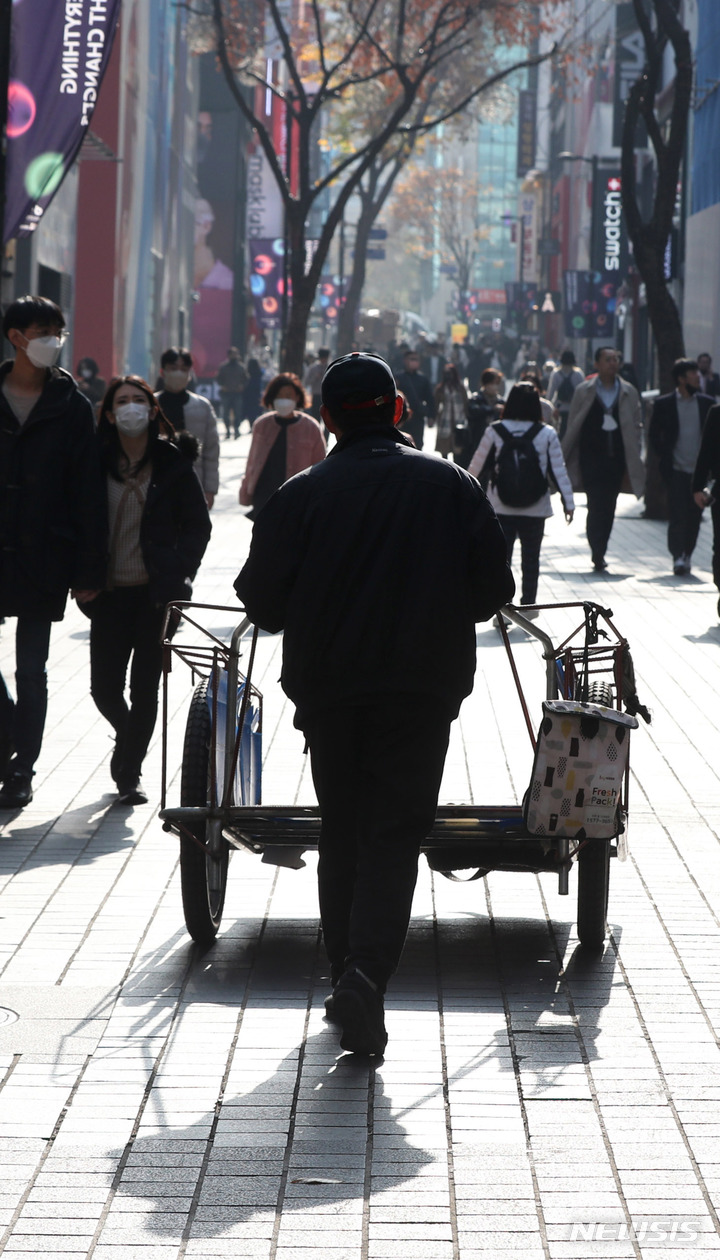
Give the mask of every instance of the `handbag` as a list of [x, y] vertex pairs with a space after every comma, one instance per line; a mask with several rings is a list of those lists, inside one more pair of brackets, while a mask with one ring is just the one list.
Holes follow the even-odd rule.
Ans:
[[523, 803], [524, 820], [528, 830], [532, 835], [600, 839], [617, 836], [624, 830], [623, 805], [623, 781], [628, 768], [630, 731], [639, 725], [636, 717], [601, 706], [573, 701], [545, 701], [543, 705], [543, 718], [538, 735], [531, 781]]

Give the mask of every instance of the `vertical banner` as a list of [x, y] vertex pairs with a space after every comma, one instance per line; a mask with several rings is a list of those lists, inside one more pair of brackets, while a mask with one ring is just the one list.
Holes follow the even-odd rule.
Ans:
[[617, 289], [621, 281], [604, 282], [602, 274], [596, 271], [569, 270], [563, 273], [563, 301], [566, 337], [606, 338], [610, 342], [614, 336], [617, 301]]
[[[615, 75], [614, 80], [613, 113], [613, 146], [621, 148], [626, 101], [631, 89], [643, 72], [646, 59], [646, 54], [643, 36], [638, 27], [633, 2], [617, 3], [616, 13]], [[644, 148], [647, 144], [647, 134], [644, 124], [640, 121], [636, 131], [635, 148]]]
[[538, 283], [538, 250], [539, 200], [534, 192], [522, 192], [519, 198], [518, 209], [518, 217], [520, 221], [520, 229], [518, 245], [519, 251], [519, 262], [518, 273], [525, 282]]
[[615, 335], [615, 315], [618, 291], [627, 275], [629, 259], [628, 238], [622, 211], [622, 183], [619, 169], [606, 169], [596, 168], [593, 188], [592, 247], [591, 264], [595, 278], [593, 286], [594, 316], [597, 330], [587, 335], [599, 337]]
[[254, 316], [258, 326], [263, 329], [280, 329], [282, 320], [283, 269], [284, 241], [281, 237], [273, 239], [256, 238], [249, 241], [250, 263], [250, 287], [253, 299]]
[[529, 90], [520, 90], [518, 100], [518, 122], [517, 177], [522, 178], [535, 167], [536, 159], [536, 122], [537, 96], [535, 91]]
[[14, 0], [12, 15], [7, 135], [6, 206], [3, 241], [32, 234], [75, 159], [91, 119], [112, 46], [121, 0]]
[[628, 239], [622, 209], [622, 183], [619, 169], [599, 169], [596, 172], [593, 190], [593, 255], [591, 260], [592, 267], [609, 278], [619, 281], [626, 276], [628, 267]]

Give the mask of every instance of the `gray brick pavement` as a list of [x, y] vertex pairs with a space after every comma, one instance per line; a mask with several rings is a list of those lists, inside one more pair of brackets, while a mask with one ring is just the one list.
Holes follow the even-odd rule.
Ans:
[[[634, 736], [629, 861], [612, 865], [610, 912], [613, 933], [602, 958], [583, 959], [574, 936], [574, 905], [546, 878], [495, 873], [485, 882], [457, 886], [421, 873], [408, 947], [388, 1000], [389, 1054], [374, 1070], [342, 1054], [321, 1010], [328, 979], [318, 937], [312, 854], [303, 872], [278, 871], [247, 855], [233, 857], [223, 930], [215, 947], [201, 956], [185, 935], [180, 906], [176, 843], [158, 825], [159, 744], [156, 738], [147, 763], [151, 805], [130, 812], [115, 805], [107, 765], [111, 743], [88, 695], [87, 626], [73, 611], [53, 633], [48, 731], [31, 808], [0, 820], [0, 1004], [19, 1016], [0, 1028], [0, 1253], [101, 1260], [255, 1257], [264, 1260], [583, 1260], [587, 1257], [703, 1257], [720, 1251], [720, 891], [719, 658], [708, 524], [702, 526], [695, 573], [684, 580], [669, 577], [663, 526], [638, 519], [639, 507], [627, 500], [613, 537], [609, 578], [589, 574], [581, 510], [572, 528], [552, 522], [543, 551], [542, 599], [594, 598], [610, 605], [633, 646], [640, 689], [655, 713], [653, 727]], [[530, 770], [529, 743], [493, 628], [480, 627], [477, 687], [454, 727], [442, 799], [510, 802], [521, 797]], [[265, 695], [265, 799], [280, 802], [313, 800], [301, 739], [278, 687], [279, 641], [261, 636], [257, 680]], [[197, 599], [232, 604], [230, 585], [249, 542], [249, 527], [234, 506], [247, 439], [223, 448], [223, 480], [209, 556], [197, 584]], [[175, 793], [190, 680], [176, 669], [171, 694], [170, 757]], [[514, 630], [519, 670], [538, 714], [543, 679], [534, 648]], [[227, 634], [233, 618], [217, 613], [215, 629]], [[5, 630], [0, 659], [11, 657]]]

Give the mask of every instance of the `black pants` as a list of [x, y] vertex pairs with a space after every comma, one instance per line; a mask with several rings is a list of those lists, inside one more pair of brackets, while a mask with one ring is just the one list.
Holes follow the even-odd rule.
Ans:
[[519, 537], [521, 546], [522, 583], [521, 604], [532, 604], [536, 601], [539, 573], [539, 559], [545, 524], [545, 518], [539, 517], [497, 514], [505, 538], [508, 555], [508, 563], [512, 565], [512, 558], [515, 540]]
[[703, 510], [696, 505], [692, 493], [692, 474], [673, 469], [670, 480], [667, 484], [669, 517], [668, 530], [668, 549], [675, 560], [683, 556], [691, 556], [696, 544]]
[[[160, 640], [164, 609], [151, 602], [148, 585], [117, 588], [100, 594], [94, 602], [91, 625], [91, 694], [98, 709], [115, 730], [118, 754], [115, 764], [116, 780], [130, 784], [137, 780], [156, 723], [159, 681], [162, 669], [162, 651]], [[124, 692], [127, 671], [131, 656], [130, 679], [130, 706], [126, 702]]]
[[239, 430], [243, 417], [243, 391], [226, 391], [221, 394], [222, 413], [228, 438], [232, 427], [236, 438], [239, 434]]
[[0, 742], [4, 752], [8, 746], [14, 746], [15, 752], [9, 771], [31, 776], [41, 749], [47, 710], [47, 684], [46, 665], [49, 649], [51, 626], [51, 620], [19, 616], [16, 625], [16, 703], [12, 702], [3, 680], [0, 676]]
[[604, 559], [613, 525], [617, 500], [621, 483], [619, 479], [612, 477], [605, 481], [594, 483], [585, 483], [587, 502], [587, 516], [586, 533], [594, 565], [600, 562]]
[[396, 970], [407, 932], [417, 874], [419, 847], [432, 828], [448, 743], [451, 718], [439, 699], [411, 696], [387, 696], [368, 705], [322, 710], [302, 722], [310, 747], [313, 777], [322, 816], [318, 869], [320, 914], [334, 984], [347, 966], [356, 965], [384, 991], [388, 979]]
[[711, 509], [711, 515], [713, 530], [713, 544], [712, 557], [713, 579], [718, 589], [720, 590], [720, 500], [716, 500]]

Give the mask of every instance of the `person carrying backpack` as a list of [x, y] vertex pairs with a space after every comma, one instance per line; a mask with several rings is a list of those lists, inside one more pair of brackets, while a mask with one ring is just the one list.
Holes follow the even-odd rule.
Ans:
[[577, 386], [585, 381], [584, 374], [576, 365], [574, 353], [570, 350], [564, 350], [560, 358], [560, 365], [551, 374], [547, 389], [547, 398], [555, 407], [559, 414], [559, 434], [561, 441], [565, 433], [571, 403]]
[[505, 405], [503, 420], [488, 426], [467, 470], [487, 485], [488, 498], [497, 515], [505, 537], [510, 563], [516, 538], [520, 538], [522, 561], [521, 605], [533, 604], [536, 599], [539, 574], [539, 559], [546, 517], [553, 515], [548, 480], [552, 476], [561, 495], [566, 522], [571, 523], [574, 513], [574, 499], [558, 436], [553, 427], [543, 422], [539, 396], [531, 383], [520, 383], [511, 390]]

